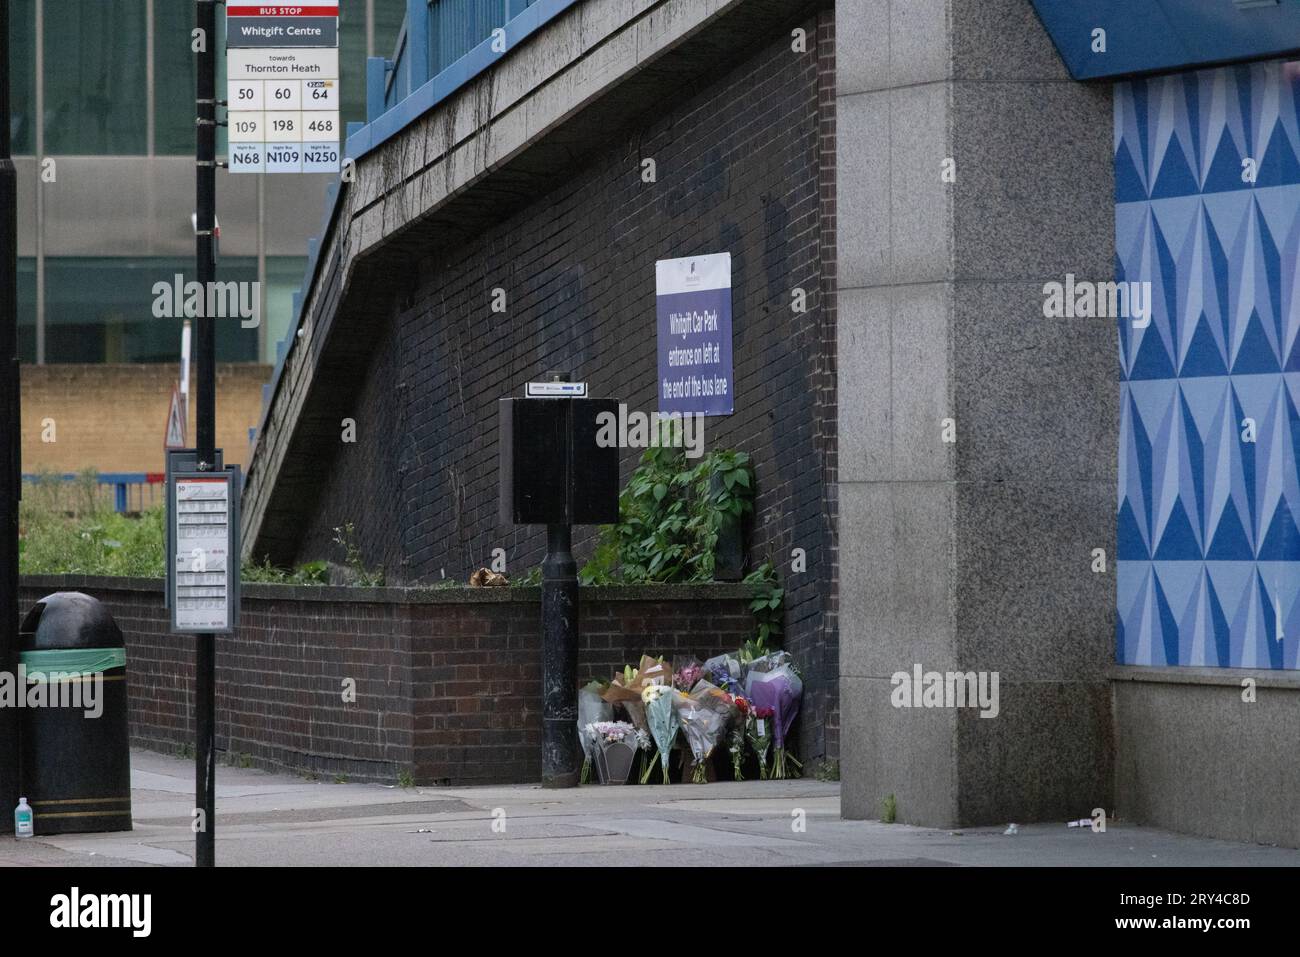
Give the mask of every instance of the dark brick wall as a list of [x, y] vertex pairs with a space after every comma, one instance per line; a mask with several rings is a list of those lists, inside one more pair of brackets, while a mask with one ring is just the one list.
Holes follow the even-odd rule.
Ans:
[[[356, 368], [358, 442], [324, 449], [318, 502], [298, 547], [297, 561], [339, 556], [332, 529], [351, 520], [367, 562], [384, 566], [390, 582], [415, 583], [465, 577], [503, 547], [510, 572], [524, 572], [544, 557], [542, 531], [498, 524], [496, 402], [551, 368], [569, 369], [598, 395], [614, 396], [645, 412], [656, 409], [655, 260], [729, 250], [733, 258], [735, 415], [706, 420], [708, 448], [738, 448], [754, 455], [758, 485], [749, 561], [776, 560], [787, 585], [787, 644], [805, 672], [810, 720], [801, 722], [804, 755], [837, 755], [838, 645], [834, 621], [835, 429], [833, 13], [827, 11], [803, 22], [809, 50], [795, 53], [789, 33], [758, 39], [740, 61], [719, 64], [713, 75], [665, 92], [660, 109], [611, 128], [606, 149], [575, 160], [572, 175], [471, 241], [397, 269], [391, 262], [393, 312], [387, 324], [373, 329], [374, 349], [367, 368]], [[489, 308], [494, 288], [505, 290], [509, 312], [495, 315]], [[807, 572], [790, 574], [791, 550], [807, 553]], [[655, 159], [658, 182], [643, 183], [641, 160]], [[807, 312], [792, 312], [792, 291], [798, 286], [807, 295]], [[575, 546], [580, 558], [589, 550], [594, 529], [584, 529]], [[629, 449], [621, 462], [625, 479], [641, 453]]]
[[[428, 783], [487, 783], [539, 779], [541, 746], [541, 646], [539, 626], [540, 603], [536, 600], [449, 605], [429, 604], [412, 607], [416, 630], [426, 636], [412, 641], [412, 690], [416, 752], [416, 779]], [[626, 663], [635, 663], [643, 653], [696, 656], [702, 660], [737, 646], [752, 629], [753, 620], [742, 597], [723, 601], [706, 598], [711, 585], [701, 591], [687, 587], [672, 588], [681, 600], [609, 600], [585, 598], [582, 602], [579, 678], [582, 683], [598, 677], [607, 679]]]
[[[300, 588], [246, 585], [240, 631], [217, 639], [217, 747], [256, 766], [394, 783], [405, 770], [420, 784], [528, 783], [540, 779], [540, 599], [536, 589], [449, 590]], [[644, 653], [706, 657], [737, 647], [754, 625], [741, 587], [720, 585], [583, 590], [579, 679], [605, 678]], [[169, 752], [193, 743], [193, 639], [170, 634], [160, 581], [71, 577], [25, 578], [19, 595], [22, 612], [53, 590], [81, 590], [105, 602], [126, 636], [130, 732], [133, 745]], [[355, 680], [355, 702], [343, 701], [343, 679]]]
[[[805, 753], [824, 753], [830, 758], [839, 759], [838, 656], [838, 605], [839, 583], [838, 565], [837, 376], [837, 258], [835, 170], [836, 147], [835, 24], [833, 14], [828, 11], [819, 16], [817, 38], [819, 116], [819, 187], [821, 223], [821, 277], [820, 348], [813, 380], [816, 390], [815, 441], [821, 456], [825, 502], [823, 516], [827, 548], [819, 588], [822, 599], [821, 636], [804, 643], [816, 657], [809, 669], [816, 674], [812, 684], [819, 689], [829, 684], [833, 690], [813, 696], [809, 702], [810, 718], [803, 723], [806, 730], [803, 739]], [[819, 750], [814, 727], [822, 728], [824, 736]]]

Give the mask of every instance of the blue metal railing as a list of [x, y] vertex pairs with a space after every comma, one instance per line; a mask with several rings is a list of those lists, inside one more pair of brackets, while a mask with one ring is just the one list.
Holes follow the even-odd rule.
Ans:
[[[97, 473], [94, 478], [100, 486], [112, 486], [115, 512], [124, 513], [130, 511], [133, 497], [137, 506], [136, 511], [143, 511], [148, 507], [162, 500], [162, 487], [166, 479], [164, 473]], [[82, 475], [72, 473], [52, 474], [23, 474], [23, 481], [35, 484], [51, 481], [69, 483], [83, 480]]]
[[345, 156], [356, 159], [378, 146], [506, 55], [528, 36], [580, 0], [407, 0], [406, 16], [392, 58], [372, 58], [367, 65], [367, 123], [349, 128]]
[[535, 0], [436, 0], [430, 6], [431, 19], [428, 46], [429, 74], [434, 77], [451, 66], [482, 42], [491, 38], [493, 32], [524, 12]]
[[408, 0], [406, 17], [391, 58], [373, 57], [367, 62], [367, 123], [371, 122], [384, 112], [400, 103], [427, 81], [451, 67], [482, 43], [492, 39], [494, 31], [505, 29], [506, 25], [540, 0]]

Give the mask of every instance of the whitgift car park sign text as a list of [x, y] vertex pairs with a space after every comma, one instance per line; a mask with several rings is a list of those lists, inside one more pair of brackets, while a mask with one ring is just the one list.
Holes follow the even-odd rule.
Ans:
[[232, 173], [295, 173], [338, 172], [341, 159], [341, 134], [339, 113], [338, 0], [299, 5], [264, 5], [233, 3], [227, 6], [227, 43], [229, 168]]
[[734, 410], [732, 379], [732, 301], [730, 252], [656, 262], [656, 291], [659, 412], [664, 413], [695, 413], [707, 415], [730, 415]]

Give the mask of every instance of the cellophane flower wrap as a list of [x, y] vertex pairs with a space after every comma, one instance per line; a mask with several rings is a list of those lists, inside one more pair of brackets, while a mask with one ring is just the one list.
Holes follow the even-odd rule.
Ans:
[[703, 667], [697, 659], [679, 657], [674, 659], [673, 666], [673, 686], [685, 693], [689, 693], [700, 678], [704, 676]]
[[773, 768], [772, 776], [779, 779], [791, 776], [790, 765], [801, 769], [799, 762], [786, 752], [786, 736], [798, 712], [802, 691], [802, 682], [788, 653], [777, 652], [755, 660], [751, 665], [745, 679], [747, 697], [756, 709], [772, 709]]
[[742, 678], [743, 669], [737, 653], [727, 653], [708, 659], [703, 666], [703, 677], [722, 690], [734, 695], [743, 691]]
[[733, 708], [730, 697], [708, 681], [701, 679], [695, 684], [694, 689], [688, 696], [678, 692], [673, 698], [678, 720], [693, 757], [693, 782], [705, 783], [707, 776], [707, 761], [724, 734]]
[[601, 695], [606, 702], [622, 706], [637, 729], [648, 733], [649, 729], [642, 697], [643, 688], [657, 684], [672, 685], [673, 675], [672, 666], [658, 659], [643, 655], [637, 668], [628, 665], [612, 679]]
[[[642, 785], [647, 783], [654, 766], [654, 746], [653, 739], [648, 730], [644, 730], [638, 727], [636, 731], [636, 739], [639, 752], [638, 756], [641, 772], [639, 776], [639, 781]], [[644, 717], [644, 707], [641, 710]]]
[[767, 780], [769, 776], [768, 759], [772, 738], [774, 709], [770, 707], [757, 707], [751, 703], [746, 726], [747, 738], [758, 759], [760, 775], [760, 780]]
[[733, 771], [733, 776], [736, 781], [744, 781], [743, 766], [746, 736], [750, 710], [750, 706], [747, 699], [738, 694], [733, 696], [733, 703], [736, 709], [728, 732], [728, 745]]
[[725, 653], [709, 659], [704, 663], [704, 678], [727, 695], [731, 708], [726, 736], [727, 744], [731, 760], [734, 780], [740, 781], [744, 779], [743, 768], [746, 741], [747, 719], [747, 702], [743, 696], [743, 666], [737, 653]]
[[593, 681], [579, 690], [578, 701], [578, 727], [579, 737], [584, 753], [584, 760], [579, 783], [589, 783], [594, 755], [594, 744], [588, 733], [588, 727], [595, 723], [612, 721], [613, 715], [613, 706], [601, 698], [605, 687], [600, 681]]
[[650, 685], [643, 690], [642, 697], [650, 733], [656, 745], [661, 765], [664, 785], [669, 783], [668, 761], [672, 746], [679, 729], [679, 725], [675, 714], [673, 696], [679, 693], [669, 685]]

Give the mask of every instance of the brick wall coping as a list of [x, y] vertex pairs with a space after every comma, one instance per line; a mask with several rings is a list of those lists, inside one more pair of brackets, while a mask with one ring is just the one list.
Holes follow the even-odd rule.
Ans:
[[[539, 586], [487, 587], [354, 587], [245, 583], [242, 587], [243, 597], [267, 600], [410, 604], [453, 604], [511, 602], [540, 603], [541, 591]], [[617, 601], [708, 600], [720, 601], [749, 598], [752, 590], [742, 583], [709, 583], [593, 586], [580, 588], [581, 597], [586, 600]], [[69, 575], [23, 575], [20, 580], [20, 586], [50, 590], [162, 592], [162, 579], [131, 577]]]

